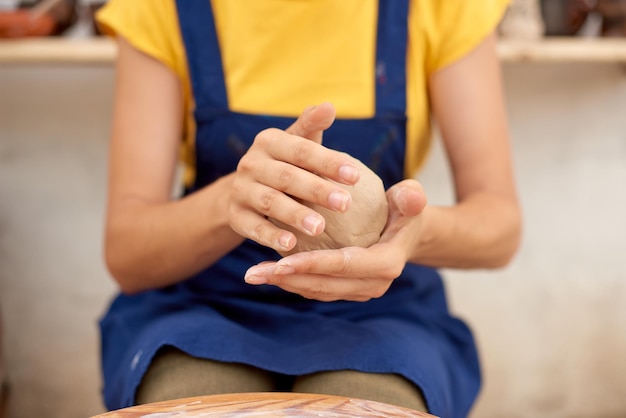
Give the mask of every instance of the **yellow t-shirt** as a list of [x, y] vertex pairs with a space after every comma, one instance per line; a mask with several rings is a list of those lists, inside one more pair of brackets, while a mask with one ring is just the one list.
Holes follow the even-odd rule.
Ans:
[[[375, 102], [374, 70], [378, 0], [324, 0], [306, 1], [284, 0], [212, 0], [223, 63], [230, 110], [247, 113], [297, 116], [307, 106], [326, 101], [334, 103], [339, 118], [365, 118], [374, 116]], [[430, 146], [430, 116], [427, 83], [430, 74], [464, 56], [497, 27], [509, 0], [411, 0], [409, 20], [409, 40], [407, 60], [407, 147], [404, 175], [410, 177], [422, 166]], [[192, 113], [193, 98], [182, 37], [179, 28], [175, 0], [110, 0], [98, 14], [98, 20], [105, 33], [121, 36], [139, 50], [163, 62], [180, 78], [184, 91], [187, 122], [183, 136], [182, 157], [188, 168], [185, 182], [193, 182], [194, 143], [195, 129]], [[268, 45], [280, 45], [280, 48], [267, 48]]]

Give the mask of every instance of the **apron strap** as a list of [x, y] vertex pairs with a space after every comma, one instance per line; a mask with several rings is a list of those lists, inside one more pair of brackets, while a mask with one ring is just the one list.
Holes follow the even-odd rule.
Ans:
[[409, 6], [410, 0], [379, 0], [379, 8], [375, 75], [376, 79], [376, 115], [380, 117], [406, 116], [406, 60], [408, 41], [408, 28]]
[[217, 112], [228, 110], [228, 100], [219, 43], [210, 0], [176, 0], [181, 31], [187, 54], [188, 66], [193, 90], [193, 94], [197, 109], [213, 109]]

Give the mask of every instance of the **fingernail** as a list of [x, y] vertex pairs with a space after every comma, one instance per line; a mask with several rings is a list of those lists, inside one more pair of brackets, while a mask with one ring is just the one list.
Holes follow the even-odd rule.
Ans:
[[404, 207], [406, 204], [406, 197], [403, 190], [399, 188], [394, 190], [394, 199], [399, 207]]
[[271, 274], [274, 270], [276, 266], [276, 263], [272, 262], [271, 263], [267, 263], [258, 265], [252, 267], [247, 270], [246, 275], [256, 275], [254, 276], [266, 275]]
[[313, 215], [308, 215], [303, 219], [302, 223], [304, 228], [309, 235], [314, 236], [319, 234], [323, 228], [324, 221], [319, 216]]
[[263, 276], [247, 275], [244, 278], [245, 282], [252, 285], [259, 285], [266, 284], [267, 282], [267, 278]]
[[269, 264], [261, 265], [254, 266], [248, 269], [244, 277], [245, 282], [251, 284], [263, 284], [267, 283], [267, 275], [272, 274], [275, 268], [274, 262]]
[[341, 212], [344, 212], [347, 208], [351, 200], [351, 194], [344, 192], [332, 192], [329, 196], [329, 202], [331, 206]]
[[274, 270], [273, 274], [280, 275], [287, 275], [292, 274], [296, 272], [295, 268], [288, 264], [278, 264]]
[[356, 181], [359, 177], [359, 170], [356, 168], [352, 166], [348, 165], [344, 165], [340, 167], [339, 172], [340, 177], [345, 181], [351, 183]]
[[286, 250], [291, 249], [292, 234], [284, 233], [279, 236], [278, 241], [278, 246]]

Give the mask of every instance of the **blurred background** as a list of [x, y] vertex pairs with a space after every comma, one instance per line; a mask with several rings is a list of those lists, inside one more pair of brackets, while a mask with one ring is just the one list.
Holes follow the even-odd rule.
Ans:
[[[444, 271], [452, 310], [472, 325], [479, 344], [484, 370], [485, 385], [471, 417], [626, 417], [626, 68], [626, 0], [514, 0], [501, 24], [499, 51], [502, 61], [517, 176], [525, 217], [525, 231], [521, 251], [511, 265], [502, 271]], [[97, 35], [91, 15], [104, 1], [26, 1], [0, 0], [0, 67], [0, 360], [0, 381], [5, 383], [0, 395], [0, 418], [84, 417], [104, 412], [100, 398], [99, 345], [97, 322], [116, 290], [102, 263], [102, 224], [105, 194], [106, 158], [114, 79], [115, 44]], [[427, 167], [419, 176], [433, 205], [453, 202], [448, 168], [438, 139]]]

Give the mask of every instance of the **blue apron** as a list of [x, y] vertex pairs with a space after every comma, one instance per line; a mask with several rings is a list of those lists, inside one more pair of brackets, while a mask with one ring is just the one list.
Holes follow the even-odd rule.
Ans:
[[[421, 388], [431, 413], [444, 417], [466, 417], [479, 389], [480, 377], [477, 355], [470, 330], [463, 323], [449, 314], [442, 281], [437, 272], [431, 268], [409, 264], [383, 297], [364, 303], [341, 301], [328, 303], [312, 301], [271, 286], [249, 286], [243, 280], [244, 273], [251, 265], [280, 258], [274, 251], [248, 240], [207, 269], [179, 284], [130, 296], [118, 295], [101, 321], [105, 404], [110, 410], [133, 405], [136, 390], [154, 355], [162, 346], [173, 346], [194, 356], [228, 362], [239, 362], [287, 375], [301, 375], [320, 371], [352, 369], [365, 372], [398, 373]], [[295, 119], [269, 115], [244, 114], [230, 111], [210, 0], [177, 0], [178, 14], [187, 55], [195, 102], [197, 177], [187, 192], [191, 193], [232, 172], [258, 132], [269, 127], [287, 128]], [[403, 179], [406, 127], [406, 63], [408, 0], [379, 0], [376, 62], [376, 112], [374, 118], [337, 120], [324, 136], [324, 146], [350, 153], [376, 171], [387, 188]]]

